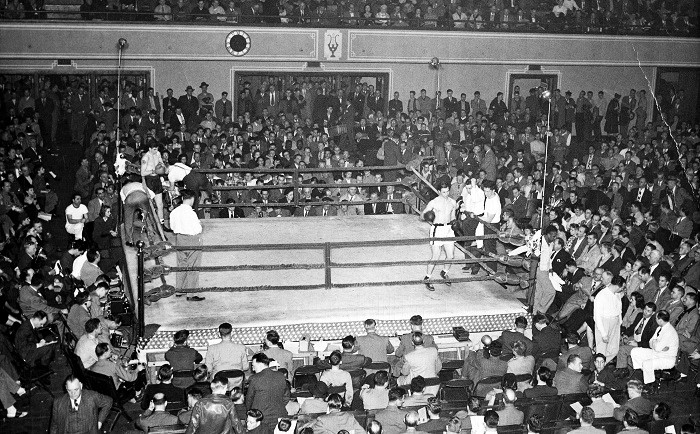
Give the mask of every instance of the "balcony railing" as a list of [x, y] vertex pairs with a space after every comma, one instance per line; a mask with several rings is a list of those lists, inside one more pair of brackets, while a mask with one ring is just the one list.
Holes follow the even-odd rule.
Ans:
[[438, 17], [415, 17], [398, 19], [394, 17], [322, 15], [285, 15], [287, 16], [236, 13], [224, 14], [197, 13], [192, 11], [185, 13], [173, 10], [167, 13], [139, 10], [106, 10], [102, 11], [58, 10], [52, 10], [18, 11], [0, 11], [0, 22], [45, 20], [58, 21], [125, 22], [136, 23], [155, 22], [162, 25], [201, 25], [208, 26], [238, 24], [269, 27], [360, 28], [372, 28], [392, 30], [414, 29], [465, 32], [559, 33], [586, 34], [700, 37], [697, 25], [690, 20], [678, 19], [674, 22], [669, 19], [659, 19], [647, 24], [634, 24], [620, 23], [620, 17], [612, 17], [608, 19], [591, 19], [592, 14], [585, 15], [586, 19], [578, 19], [573, 16], [559, 20], [549, 11], [537, 11], [533, 17], [529, 15], [511, 15], [505, 22], [499, 17], [494, 20], [486, 18], [455, 20], [450, 16]]

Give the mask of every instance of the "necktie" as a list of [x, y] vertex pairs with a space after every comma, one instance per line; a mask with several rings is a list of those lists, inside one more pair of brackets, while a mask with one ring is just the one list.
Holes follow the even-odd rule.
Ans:
[[658, 328], [656, 333], [655, 336], [655, 337], [659, 337], [661, 329], [662, 328]]
[[691, 311], [693, 309], [686, 309], [681, 313], [676, 321], [675, 320], [674, 327], [677, 327], [680, 322], [686, 314], [687, 313]]
[[323, 216], [327, 216], [327, 210], [324, 209], [323, 212]]
[[645, 325], [645, 319], [642, 319], [639, 324], [637, 328], [635, 330], [635, 335], [641, 335]]
[[637, 197], [637, 201], [641, 201], [642, 200], [643, 192], [644, 194], [644, 189], [639, 189], [638, 195]]
[[78, 399], [74, 399], [73, 402], [73, 406], [76, 411], [78, 410], [79, 406]]

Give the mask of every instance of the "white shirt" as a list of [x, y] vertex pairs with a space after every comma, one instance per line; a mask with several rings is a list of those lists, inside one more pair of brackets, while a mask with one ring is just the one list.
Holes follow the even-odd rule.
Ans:
[[[675, 359], [679, 348], [679, 337], [674, 327], [669, 323], [667, 323], [658, 329], [654, 336], [650, 341], [650, 348], [654, 351], [658, 353], [657, 357], [671, 358]], [[661, 351], [666, 347], [670, 348], [666, 351]]]
[[72, 267], [72, 273], [71, 271], [72, 276], [73, 276], [78, 279], [80, 278], [80, 272], [82, 268], [82, 267], [87, 261], [87, 252], [84, 252], [83, 254], [74, 259]]
[[606, 286], [597, 294], [594, 300], [594, 318], [596, 326], [601, 330], [603, 335], [607, 335], [608, 330], [602, 330], [601, 328], [605, 323], [603, 320], [604, 318], [619, 317], [621, 316], [621, 300], [610, 288], [610, 286]]
[[484, 213], [485, 193], [477, 186], [471, 186], [471, 193], [468, 191], [466, 185], [462, 192], [462, 196], [466, 211], [473, 213], [476, 215], [480, 215]]
[[170, 215], [170, 225], [174, 233], [184, 235], [197, 235], [202, 233], [202, 227], [200, 221], [192, 207], [186, 204], [182, 204], [174, 209]]
[[540, 253], [539, 270], [542, 271], [549, 271], [551, 267], [551, 257], [553, 250], [553, 245], [548, 243], [547, 242], [544, 236], [541, 236], [541, 243]]
[[486, 198], [484, 208], [484, 214], [488, 214], [492, 215], [491, 221], [486, 222], [489, 223], [499, 223], [501, 215], [501, 204], [499, 196], [495, 194], [490, 198]]
[[74, 224], [67, 221], [69, 216], [72, 219], [77, 220], [81, 219], [88, 214], [88, 209], [84, 204], [80, 204], [76, 209], [72, 204], [67, 207], [65, 211], [66, 217], [66, 224]]
[[190, 173], [192, 169], [188, 166], [182, 163], [176, 163], [170, 166], [168, 173], [168, 179], [170, 183], [174, 185], [174, 183], [178, 182], [183, 180], [186, 175]]

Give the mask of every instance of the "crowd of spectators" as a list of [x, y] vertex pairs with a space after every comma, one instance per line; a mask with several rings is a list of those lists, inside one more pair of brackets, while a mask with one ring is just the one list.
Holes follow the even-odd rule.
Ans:
[[[312, 26], [348, 26], [397, 27], [510, 31], [597, 33], [698, 35], [697, 6], [691, 1], [641, 0], [605, 1], [573, 0], [542, 1], [524, 0], [505, 0], [445, 2], [441, 0], [429, 1], [384, 2], [380, 1], [368, 2], [344, 0], [257, 1], [213, 0], [209, 1], [177, 0], [138, 1], [134, 0], [84, 0], [79, 16], [85, 20], [102, 20], [202, 22], [229, 22], [245, 24], [272, 24]], [[3, 11], [4, 19], [43, 19], [47, 16], [41, 0], [8, 0]], [[77, 14], [71, 13], [64, 18], [74, 18]]]
[[[618, 373], [603, 354], [594, 352], [576, 333], [569, 333], [563, 341], [561, 331], [546, 324], [544, 315], [536, 315], [531, 331], [525, 317], [517, 317], [514, 330], [505, 331], [496, 341], [485, 335], [480, 342], [467, 341], [462, 369], [455, 365], [445, 371], [433, 336], [423, 331], [421, 316], [415, 315], [410, 320], [411, 331], [400, 336], [397, 348], [390, 338], [376, 333], [374, 319], [365, 320], [365, 335], [344, 337], [337, 349], [333, 344], [311, 365], [292, 370], [292, 353], [284, 348], [277, 331], [269, 330], [262, 346], [254, 349], [232, 341], [232, 324], [224, 323], [219, 326], [220, 341], [208, 345], [205, 357], [188, 345], [188, 330], [181, 330], [174, 334], [174, 344], [165, 354], [166, 363], [158, 368], [157, 381], [148, 385], [140, 395], [142, 413], [135, 422], [136, 432], [149, 432], [149, 428], [165, 425], [179, 425], [189, 433], [211, 432], [215, 429], [230, 432], [325, 434], [348, 432], [382, 434], [463, 432], [494, 433], [501, 431], [539, 433], [544, 430], [583, 433], [602, 426], [608, 432], [662, 433], [671, 430], [685, 434], [694, 433], [699, 421], [679, 414], [670, 405], [653, 397], [640, 380]], [[96, 351], [101, 358], [89, 369], [99, 372], [107, 344], [97, 344]], [[440, 389], [451, 381], [443, 377], [457, 378], [452, 392]], [[137, 373], [123, 379], [121, 387], [136, 381]], [[668, 315], [656, 314], [657, 321], [662, 324]], [[641, 318], [643, 329], [651, 314]]]
[[[446, 91], [429, 97], [423, 88], [403, 97], [397, 92], [387, 102], [382, 90], [361, 82], [349, 88], [333, 88], [321, 78], [280, 89], [275, 80], [264, 80], [257, 90], [245, 82], [234, 106], [225, 92], [215, 98], [204, 81], [197, 92], [189, 85], [177, 99], [171, 88], [164, 95], [126, 83], [120, 100], [106, 81], [93, 96], [80, 83], [62, 88], [45, 81], [40, 88], [7, 85], [3, 95], [0, 173], [2, 177], [3, 319], [14, 335], [14, 344], [5, 338], [7, 351], [15, 349], [30, 363], [49, 364], [55, 347], [32, 331], [66, 317], [79, 340], [77, 347], [86, 368], [107, 364], [113, 354], [108, 337], [120, 324], [105, 318], [100, 308], [109, 286], [104, 274], [121, 258], [112, 243], [118, 235], [111, 210], [118, 202], [125, 170], [145, 176], [158, 206], [159, 215], [166, 223], [168, 210], [181, 185], [197, 191], [203, 204], [208, 202], [231, 205], [219, 214], [199, 206], [203, 218], [306, 216], [411, 212], [416, 196], [428, 198], [434, 193], [407, 169], [365, 171], [363, 165], [416, 167], [430, 183], [450, 185], [450, 196], [461, 201], [461, 222], [479, 217], [485, 191], [499, 196], [502, 230], [512, 242], [519, 234], [538, 245], [525, 252], [537, 274], [528, 302], [535, 315], [531, 351], [523, 337], [509, 344], [514, 359], [497, 368], [537, 371], [544, 390], [551, 372], [571, 387], [579, 388], [584, 355], [596, 366], [597, 382], [609, 387], [643, 370], [643, 388], [653, 392], [656, 370], [676, 368], [670, 375], [683, 382], [698, 357], [697, 290], [700, 286], [700, 267], [697, 231], [697, 193], [700, 186], [696, 114], [688, 107], [682, 89], [661, 101], [658, 114], [643, 90], [611, 95], [580, 90], [577, 100], [555, 88], [548, 99], [542, 87], [512, 94]], [[55, 118], [67, 123], [75, 145], [84, 150], [75, 179], [75, 194], [63, 213], [41, 159], [62, 149], [53, 129]], [[498, 343], [468, 354], [461, 375], [476, 383], [499, 357]], [[411, 371], [412, 356], [399, 353], [388, 374], [407, 386], [416, 378], [435, 376]], [[115, 384], [124, 383], [137, 397], [144, 385], [137, 372], [116, 371]], [[74, 238], [69, 245], [56, 245], [42, 227], [61, 219], [55, 238]], [[507, 242], [484, 243], [482, 251], [507, 254], [514, 246]], [[414, 332], [406, 338], [406, 346], [430, 348], [428, 337]], [[190, 169], [239, 168], [241, 172], [203, 175]], [[303, 172], [308, 166], [346, 169], [329, 175]], [[360, 181], [400, 181], [403, 186], [353, 186]], [[338, 409], [351, 403], [348, 389], [342, 397], [327, 400]], [[645, 335], [646, 327], [655, 325], [664, 332], [663, 338]], [[513, 403], [514, 384], [505, 392], [497, 400]], [[343, 354], [329, 359], [330, 371], [338, 370]], [[220, 186], [271, 187], [266, 189], [226, 190]], [[284, 173], [272, 175], [258, 170], [281, 167]], [[560, 361], [562, 338], [566, 339], [568, 355]], [[294, 190], [294, 172], [300, 173], [301, 189]], [[267, 357], [252, 359], [263, 372]], [[334, 372], [326, 378], [333, 385], [342, 375]], [[600, 406], [598, 392], [591, 392], [593, 406]], [[14, 379], [11, 364], [0, 366]], [[587, 346], [571, 354], [583, 338]], [[432, 372], [441, 370], [434, 354]], [[218, 368], [207, 363], [214, 378]], [[117, 146], [117, 126], [123, 130]]]

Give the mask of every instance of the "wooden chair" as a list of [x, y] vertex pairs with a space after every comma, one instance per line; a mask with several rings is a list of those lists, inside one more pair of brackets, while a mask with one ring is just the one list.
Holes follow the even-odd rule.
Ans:
[[500, 434], [522, 434], [527, 432], [527, 431], [524, 424], [520, 424], [516, 425], [512, 425], [498, 426], [496, 431]]
[[484, 396], [481, 396], [480, 391], [480, 387], [497, 386], [501, 384], [503, 376], [489, 376], [491, 377], [486, 377], [479, 380], [475, 385], [473, 391], [473, 395], [479, 397], [483, 399], [485, 396], [488, 391], [483, 394]]
[[442, 401], [453, 402], [467, 402], [471, 396], [471, 391], [474, 383], [470, 380], [464, 379], [454, 379], [442, 383], [442, 385], [439, 396]]
[[323, 369], [317, 366], [313, 365], [306, 365], [300, 367], [296, 369], [292, 378], [292, 387], [295, 389], [300, 389], [304, 387], [317, 382], [318, 381], [317, 374], [323, 372]]
[[552, 397], [534, 398], [528, 407], [522, 409], [526, 421], [533, 415], [537, 414], [542, 416], [542, 427], [551, 427], [555, 425], [559, 419], [561, 410], [563, 405], [563, 402], [561, 398], [557, 396]]
[[328, 389], [328, 395], [335, 394], [339, 394], [344, 401], [345, 401], [346, 389], [345, 385], [342, 385], [338, 386], [329, 386]]
[[63, 353], [66, 358], [71, 369], [72, 374], [76, 377], [88, 388], [87, 380], [84, 374], [85, 370], [81, 358], [63, 344], [61, 347]]
[[458, 373], [457, 371], [463, 367], [464, 361], [462, 360], [451, 360], [443, 362], [441, 371], [438, 374], [438, 376], [441, 380], [444, 383], [457, 378]]
[[122, 400], [119, 395], [112, 379], [105, 375], [86, 370], [85, 369], [84, 374], [90, 389], [110, 397], [113, 401], [112, 407], [110, 410], [115, 412], [116, 416], [111, 423], [108, 432], [111, 432], [120, 416], [124, 416], [129, 423], [133, 422], [133, 420], [124, 409]]

